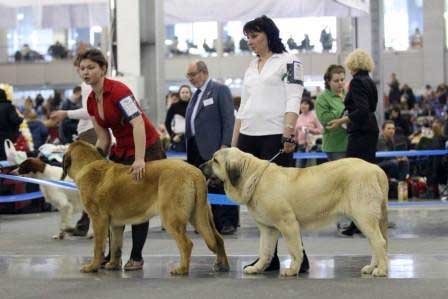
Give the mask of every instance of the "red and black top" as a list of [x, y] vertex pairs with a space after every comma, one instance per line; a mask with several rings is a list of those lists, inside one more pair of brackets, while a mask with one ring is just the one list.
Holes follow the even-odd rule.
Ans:
[[103, 89], [103, 100], [104, 120], [100, 116], [98, 110], [97, 102], [93, 90], [89, 95], [87, 102], [87, 108], [89, 115], [94, 117], [97, 123], [102, 127], [106, 129], [110, 128], [116, 140], [116, 144], [112, 145], [111, 154], [121, 158], [131, 157], [135, 155], [135, 147], [133, 137], [133, 128], [129, 121], [140, 115], [143, 117], [145, 127], [146, 139], [146, 148], [153, 144], [159, 139], [159, 135], [149, 119], [143, 111], [135, 99], [130, 89], [124, 84], [118, 81], [104, 78]]

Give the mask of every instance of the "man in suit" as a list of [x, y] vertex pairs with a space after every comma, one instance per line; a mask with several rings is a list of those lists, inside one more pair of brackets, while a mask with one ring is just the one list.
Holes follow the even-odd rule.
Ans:
[[[195, 61], [188, 66], [187, 71], [187, 77], [192, 85], [197, 88], [186, 110], [186, 127], [187, 159], [189, 163], [198, 167], [199, 165], [212, 158], [213, 154], [221, 148], [230, 147], [233, 132], [234, 120], [234, 107], [231, 93], [228, 87], [210, 79], [208, 69], [206, 65], [203, 61]], [[233, 234], [236, 230], [238, 223], [238, 217], [239, 211], [238, 206], [218, 205], [212, 205], [215, 224], [220, 233], [225, 234]], [[223, 186], [209, 186], [209, 193], [215, 193], [224, 194]]]

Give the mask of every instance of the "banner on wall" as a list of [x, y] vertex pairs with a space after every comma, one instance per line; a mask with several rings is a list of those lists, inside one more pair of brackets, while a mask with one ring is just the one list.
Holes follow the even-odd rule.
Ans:
[[355, 9], [360, 10], [368, 14], [370, 13], [370, 0], [334, 0], [339, 3]]

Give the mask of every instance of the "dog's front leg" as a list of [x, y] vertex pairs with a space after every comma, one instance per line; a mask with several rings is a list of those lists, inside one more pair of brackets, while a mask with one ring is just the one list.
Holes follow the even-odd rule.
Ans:
[[257, 225], [260, 231], [259, 260], [252, 266], [248, 266], [244, 268], [244, 273], [249, 274], [255, 274], [262, 273], [268, 266], [272, 259], [275, 249], [279, 235], [279, 231], [277, 229], [269, 227], [261, 223], [257, 222]]
[[285, 269], [281, 270], [281, 276], [294, 276], [298, 274], [303, 258], [303, 251], [302, 244], [300, 240], [300, 227], [298, 222], [292, 213], [285, 216], [278, 225], [278, 228], [284, 238], [289, 252], [291, 256], [291, 262], [290, 267]]
[[93, 259], [90, 263], [86, 264], [81, 268], [81, 272], [86, 272], [84, 273], [92, 272], [96, 272], [100, 267], [104, 257], [104, 248], [106, 236], [108, 225], [107, 219], [101, 217], [101, 216], [89, 214], [92, 221], [93, 228], [94, 234], [94, 255]]
[[111, 234], [111, 238], [110, 242], [111, 246], [110, 250], [111, 254], [111, 258], [109, 262], [105, 265], [105, 269], [108, 270], [121, 270], [122, 264], [121, 255], [122, 257], [122, 249], [124, 226], [115, 226], [111, 225], [110, 230]]

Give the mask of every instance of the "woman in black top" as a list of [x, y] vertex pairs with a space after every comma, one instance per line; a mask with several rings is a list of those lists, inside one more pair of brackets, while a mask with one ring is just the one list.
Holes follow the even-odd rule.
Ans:
[[167, 112], [165, 123], [166, 128], [171, 140], [171, 150], [178, 152], [186, 152], [186, 146], [184, 137], [185, 131], [185, 119], [186, 109], [191, 98], [192, 94], [190, 86], [186, 85], [182, 85], [179, 89], [178, 93], [180, 100], [170, 106]]
[[[348, 138], [347, 153], [347, 157], [353, 157], [362, 159], [371, 163], [375, 163], [375, 156], [378, 140], [379, 130], [375, 114], [378, 98], [378, 94], [376, 86], [369, 74], [373, 69], [374, 65], [373, 61], [368, 53], [360, 49], [358, 49], [349, 54], [346, 60], [346, 64], [353, 77], [350, 83], [349, 90], [345, 98], [345, 112], [343, 117], [329, 122], [328, 127], [330, 129], [339, 127], [346, 123], [347, 127]], [[359, 231], [352, 221], [348, 228], [341, 232], [343, 235], [350, 236]]]
[[0, 89], [0, 160], [5, 160], [6, 156], [4, 148], [4, 140], [9, 139], [14, 143], [19, 135], [19, 127], [23, 120], [16, 108], [7, 97], [7, 93], [2, 89]]

